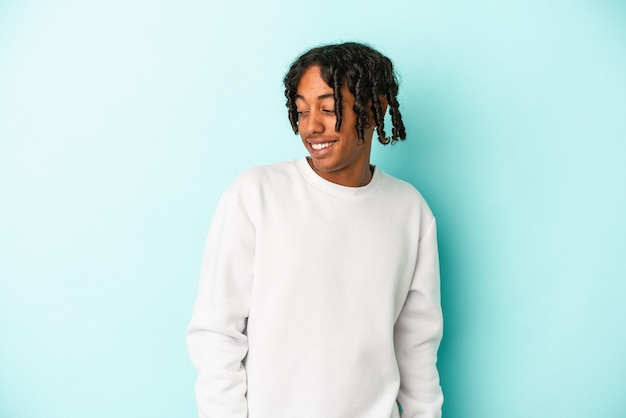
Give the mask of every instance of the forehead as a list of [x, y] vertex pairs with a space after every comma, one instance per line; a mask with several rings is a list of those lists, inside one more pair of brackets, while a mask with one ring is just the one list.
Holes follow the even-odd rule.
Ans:
[[296, 99], [306, 100], [317, 99], [322, 99], [333, 98], [333, 89], [324, 80], [321, 75], [321, 70], [319, 66], [312, 66], [305, 70], [298, 84], [296, 92]]

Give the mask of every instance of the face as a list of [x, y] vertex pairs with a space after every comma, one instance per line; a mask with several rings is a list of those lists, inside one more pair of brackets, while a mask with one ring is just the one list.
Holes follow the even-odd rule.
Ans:
[[356, 129], [356, 115], [353, 109], [354, 97], [345, 85], [341, 90], [342, 98], [342, 124], [339, 132], [335, 131], [336, 118], [334, 107], [333, 89], [322, 79], [319, 66], [312, 66], [305, 71], [298, 85], [296, 97], [296, 103], [298, 114], [298, 130], [302, 140], [310, 155], [309, 161], [313, 169], [322, 177], [334, 183], [352, 187], [361, 186], [368, 183], [370, 179], [370, 161], [371, 139], [373, 132], [373, 127], [365, 128], [365, 141], [359, 144]]

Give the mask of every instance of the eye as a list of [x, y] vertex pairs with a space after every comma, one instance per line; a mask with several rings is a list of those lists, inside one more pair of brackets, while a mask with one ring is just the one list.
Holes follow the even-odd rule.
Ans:
[[298, 116], [298, 117], [305, 116], [308, 114], [308, 111], [304, 111], [298, 110], [296, 112]]
[[322, 109], [322, 112], [326, 114], [333, 115], [335, 114], [335, 110], [333, 109]]

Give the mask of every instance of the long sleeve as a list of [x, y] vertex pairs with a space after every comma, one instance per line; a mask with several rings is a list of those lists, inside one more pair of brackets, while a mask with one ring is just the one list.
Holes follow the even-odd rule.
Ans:
[[[404, 409], [403, 418], [440, 418], [442, 397], [435, 360], [442, 330], [436, 234], [433, 215], [423, 198], [415, 188], [376, 169], [369, 184], [355, 189], [326, 181], [303, 159], [249, 169], [235, 178], [218, 205], [207, 239], [196, 306], [188, 329], [188, 352], [198, 372], [196, 395], [200, 418], [398, 418], [397, 400]], [[380, 216], [394, 207], [394, 216]]]
[[227, 192], [220, 201], [210, 228], [204, 252], [198, 294], [191, 321], [187, 330], [187, 341], [190, 358], [198, 373], [196, 384], [196, 396], [199, 416], [203, 418], [247, 418], [246, 383], [246, 371], [242, 362], [248, 351], [246, 324], [249, 310], [255, 248], [255, 229], [236, 197]]
[[443, 322], [440, 301], [440, 282], [435, 220], [431, 220], [420, 239], [416, 267], [408, 295], [395, 325], [394, 333], [395, 347], [401, 378], [401, 383], [398, 400], [403, 409], [402, 418], [440, 418], [443, 399], [436, 363], [438, 350], [442, 335]]

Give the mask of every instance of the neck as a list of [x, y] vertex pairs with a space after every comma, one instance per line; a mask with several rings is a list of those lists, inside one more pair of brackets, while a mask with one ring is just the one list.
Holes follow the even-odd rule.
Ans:
[[307, 156], [307, 162], [316, 174], [328, 181], [342, 186], [351, 187], [361, 187], [369, 184], [373, 176], [374, 170], [374, 166], [370, 164], [365, 165], [362, 170], [354, 171], [341, 170], [333, 171], [322, 171], [317, 168], [311, 158]]

